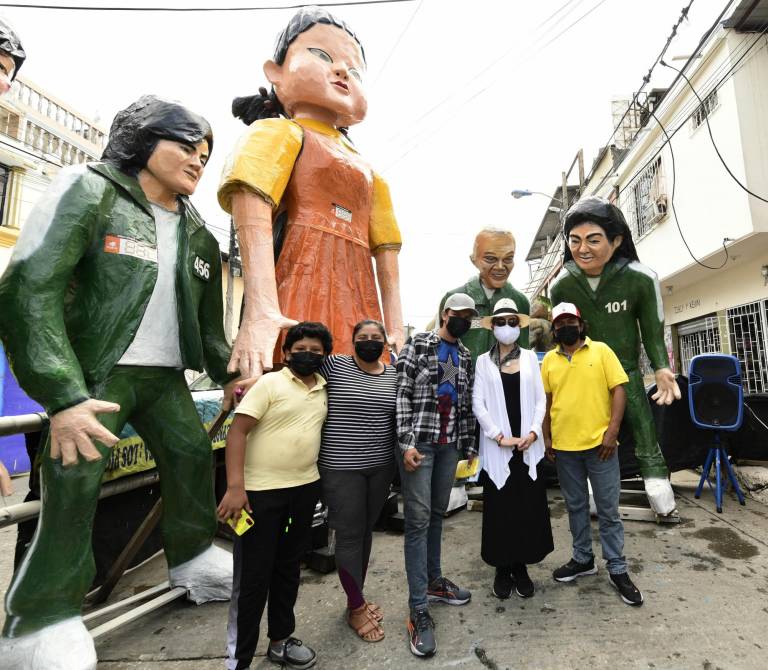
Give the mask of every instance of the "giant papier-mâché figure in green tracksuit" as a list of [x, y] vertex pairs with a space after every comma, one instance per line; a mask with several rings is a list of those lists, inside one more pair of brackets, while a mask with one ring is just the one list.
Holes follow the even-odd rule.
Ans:
[[7, 615], [0, 644], [0, 659], [9, 667], [35, 670], [96, 668], [95, 647], [80, 617], [81, 603], [95, 575], [90, 533], [102, 477], [117, 435], [128, 421], [151, 449], [160, 471], [163, 506], [162, 528], [171, 584], [186, 587], [192, 600], [228, 599], [231, 588], [231, 554], [212, 545], [216, 524], [211, 468], [211, 445], [185, 382], [184, 369], [206, 370], [214, 380], [225, 385], [225, 405], [229, 405], [234, 383], [226, 370], [231, 351], [224, 336], [220, 253], [218, 243], [188, 199], [199, 181], [213, 143], [209, 123], [180, 105], [146, 95], [116, 116], [102, 162], [63, 169], [28, 217], [8, 268], [0, 280], [0, 334], [14, 372], [24, 390], [44, 407], [50, 418], [50, 431], [40, 460], [42, 508], [36, 534], [7, 591], [5, 606]]
[[670, 404], [681, 395], [670, 365], [664, 338], [664, 316], [658, 278], [652, 270], [639, 262], [630, 230], [620, 209], [605, 199], [588, 196], [575, 204], [567, 212], [564, 223], [565, 247], [564, 268], [551, 287], [551, 303], [569, 302], [575, 304], [589, 325], [590, 336], [609, 345], [616, 354], [628, 376], [626, 416], [630, 423], [635, 444], [635, 451], [645, 483], [646, 493], [655, 512], [662, 515], [670, 514], [675, 508], [674, 496], [668, 478], [668, 470], [657, 441], [654, 423], [639, 367], [641, 340], [654, 371], [658, 390], [653, 398], [659, 404]]

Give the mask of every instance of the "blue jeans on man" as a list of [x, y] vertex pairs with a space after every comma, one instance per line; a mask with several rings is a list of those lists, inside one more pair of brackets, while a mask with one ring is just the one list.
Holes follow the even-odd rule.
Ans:
[[578, 563], [587, 564], [593, 560], [588, 486], [587, 479], [591, 482], [594, 501], [597, 509], [600, 539], [609, 574], [615, 575], [628, 572], [624, 552], [624, 529], [619, 512], [620, 472], [617, 450], [609, 459], [603, 461], [598, 458], [599, 447], [581, 451], [556, 450], [556, 465], [560, 484], [569, 514], [569, 523], [573, 544], [573, 557]]
[[427, 588], [429, 584], [442, 577], [441, 562], [441, 541], [443, 520], [449, 501], [459, 456], [455, 443], [443, 444], [417, 444], [416, 448], [424, 457], [419, 466], [413, 473], [405, 470], [402, 457], [398, 458], [404, 507], [404, 546], [405, 564], [409, 589], [409, 604], [411, 611], [426, 608], [428, 604]]

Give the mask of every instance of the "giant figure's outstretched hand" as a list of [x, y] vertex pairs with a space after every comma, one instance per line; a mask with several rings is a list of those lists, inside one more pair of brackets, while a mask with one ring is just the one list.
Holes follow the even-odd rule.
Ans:
[[651, 397], [659, 405], [671, 405], [673, 401], [681, 399], [681, 393], [674, 374], [670, 368], [661, 368], [655, 371], [655, 375], [657, 390]]
[[95, 439], [110, 447], [115, 445], [119, 439], [99, 422], [96, 415], [102, 413], [114, 413], [120, 411], [120, 404], [93, 399], [89, 399], [74, 406], [56, 413], [50, 420], [51, 434], [51, 458], [56, 459], [61, 458], [63, 467], [74, 465], [78, 462], [78, 453], [87, 461], [99, 460], [102, 456], [91, 441]]
[[232, 195], [232, 214], [239, 241], [244, 273], [245, 310], [227, 370], [231, 373], [239, 371], [243, 378], [257, 377], [273, 367], [273, 354], [281, 329], [290, 327], [298, 322], [282, 315], [278, 301], [272, 233], [272, 208], [262, 197], [243, 188]]
[[261, 318], [243, 320], [233, 346], [232, 355], [228, 368], [228, 372], [235, 372], [239, 371], [244, 378], [259, 377], [265, 372], [273, 369], [273, 352], [280, 334], [281, 330], [296, 325], [297, 321], [289, 319], [278, 312]]

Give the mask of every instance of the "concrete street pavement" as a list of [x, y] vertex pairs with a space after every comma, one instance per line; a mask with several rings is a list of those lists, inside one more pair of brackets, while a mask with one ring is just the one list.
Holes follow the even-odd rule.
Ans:
[[[357, 669], [466, 668], [497, 670], [522, 668], [564, 670], [631, 669], [764, 670], [768, 662], [768, 507], [752, 499], [743, 508], [729, 495], [722, 515], [716, 514], [711, 494], [706, 491], [700, 501], [694, 500], [692, 473], [676, 474], [679, 511], [684, 521], [676, 526], [626, 521], [626, 551], [632, 574], [647, 599], [642, 608], [626, 607], [609, 584], [602, 560], [599, 574], [566, 585], [553, 582], [550, 571], [570, 558], [570, 541], [564, 504], [558, 489], [549, 490], [556, 549], [543, 563], [529, 569], [538, 589], [533, 599], [499, 601], [490, 594], [494, 571], [479, 558], [481, 513], [464, 511], [446, 520], [443, 547], [444, 574], [474, 592], [472, 602], [463, 607], [433, 606], [439, 652], [433, 659], [419, 660], [409, 653], [404, 628], [407, 592], [403, 564], [401, 534], [376, 533], [366, 594], [384, 607], [386, 639], [372, 645], [359, 640], [343, 621], [344, 597], [335, 574], [324, 575], [304, 570], [297, 608], [297, 635], [317, 650], [319, 670]], [[96, 648], [104, 670], [205, 670], [223, 667], [227, 603], [200, 606], [178, 601], [100, 640]], [[164, 561], [160, 555], [123, 578], [115, 597], [128, 595], [164, 580]], [[11, 556], [9, 531], [1, 531], [0, 577], [7, 577]], [[264, 639], [252, 670], [276, 667], [264, 658]]]

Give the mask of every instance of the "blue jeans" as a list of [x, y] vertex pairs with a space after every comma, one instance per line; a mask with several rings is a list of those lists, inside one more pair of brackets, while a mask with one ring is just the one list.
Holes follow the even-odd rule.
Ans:
[[569, 451], [557, 450], [555, 460], [561, 489], [566, 502], [573, 545], [573, 559], [580, 563], [588, 563], [593, 560], [588, 488], [587, 479], [591, 482], [599, 523], [599, 534], [609, 574], [620, 574], [628, 571], [624, 552], [624, 528], [619, 514], [620, 472], [617, 452], [605, 462], [598, 458], [599, 446], [585, 451]]
[[428, 584], [442, 576], [441, 565], [441, 541], [443, 518], [447, 508], [459, 458], [459, 453], [455, 444], [436, 445], [432, 444], [418, 444], [416, 448], [424, 457], [419, 466], [414, 472], [405, 471], [402, 456], [398, 456], [404, 505], [404, 547], [405, 565], [409, 589], [409, 606], [411, 610], [424, 608], [428, 605], [427, 590]]

